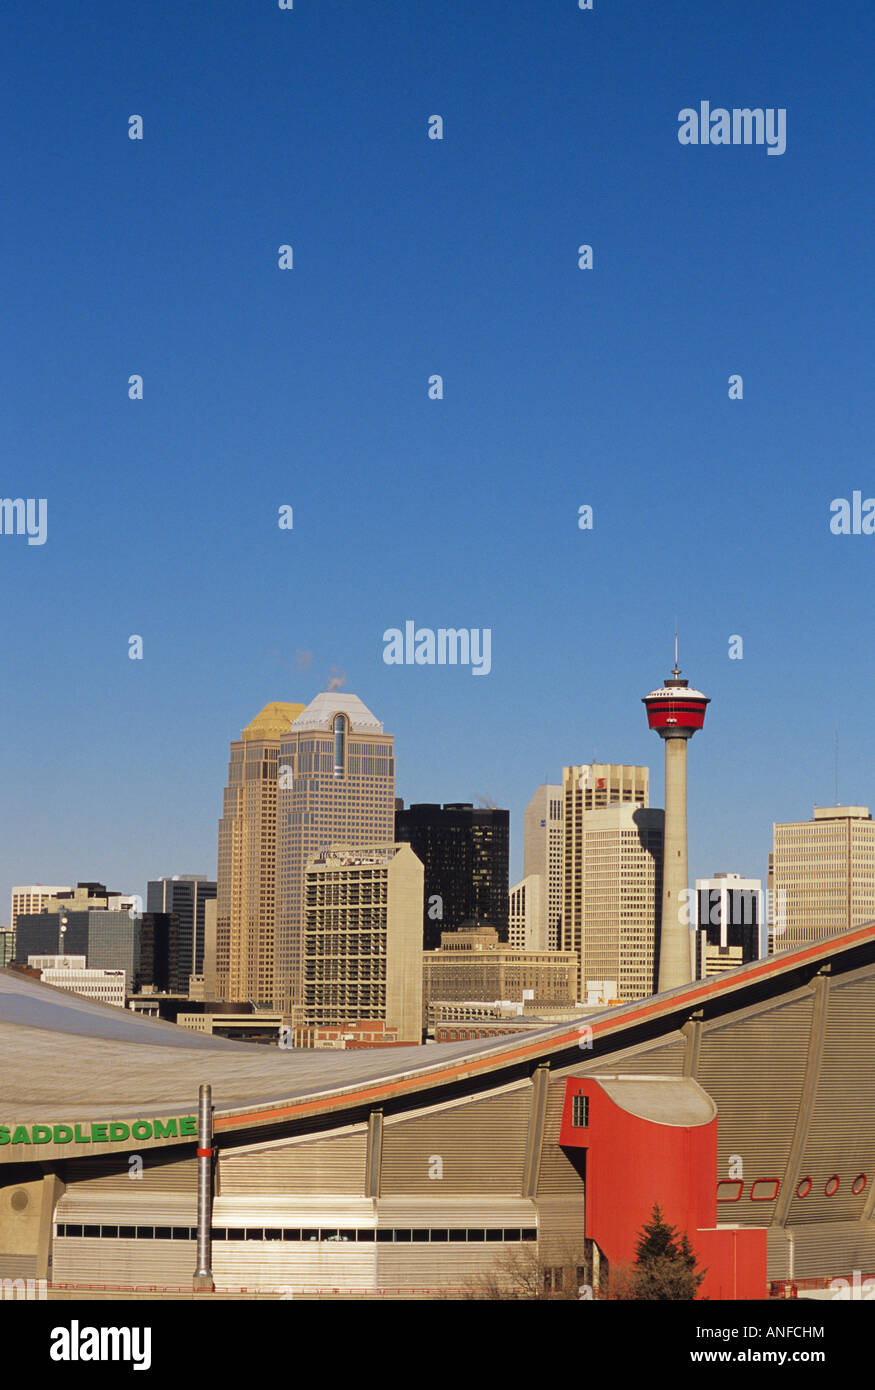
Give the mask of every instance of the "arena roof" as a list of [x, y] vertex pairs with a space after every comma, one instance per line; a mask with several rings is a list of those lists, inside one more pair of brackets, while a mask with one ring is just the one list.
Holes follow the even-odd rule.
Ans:
[[[834, 974], [875, 964], [875, 922], [642, 1001], [582, 1015], [579, 1021], [487, 1039], [422, 1047], [345, 1051], [277, 1049], [207, 1037], [68, 994], [11, 971], [0, 971], [0, 1048], [4, 1061], [0, 1092], [0, 1122], [31, 1123], [193, 1114], [200, 1082], [212, 1085], [216, 1131], [261, 1129], [331, 1112], [350, 1120], [356, 1110], [391, 1103], [429, 1105], [439, 1092], [493, 1089], [530, 1074], [537, 1065], [580, 1066], [581, 1074], [640, 1042], [663, 1039], [694, 1014], [713, 1019], [733, 1014], [749, 1005], [782, 1000], [825, 969]], [[0, 1151], [0, 1161], [12, 1158], [9, 1148]], [[639, 1103], [650, 1107], [656, 1100], [653, 1094]]]

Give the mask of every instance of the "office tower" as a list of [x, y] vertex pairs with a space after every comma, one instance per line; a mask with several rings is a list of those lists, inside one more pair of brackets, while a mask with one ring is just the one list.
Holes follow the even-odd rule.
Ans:
[[742, 877], [733, 873], [719, 873], [708, 879], [697, 879], [691, 924], [695, 931], [695, 978], [703, 979], [759, 958], [763, 912], [762, 880]]
[[394, 843], [395, 776], [393, 738], [356, 695], [339, 690], [320, 693], [294, 721], [280, 744], [277, 825], [277, 974], [274, 986], [274, 1007], [293, 1014], [303, 1006], [305, 910], [304, 897], [306, 866], [314, 856], [336, 844], [356, 846]]
[[563, 787], [559, 785], [542, 785], [535, 792], [526, 808], [524, 818], [524, 879], [538, 874], [543, 880], [542, 910], [544, 914], [544, 944], [551, 949], [558, 949], [560, 944], [564, 889], [563, 869], [564, 815]]
[[147, 912], [140, 917], [139, 965], [136, 991], [178, 994], [186, 994], [189, 988], [189, 973], [179, 971], [179, 923], [175, 913]]
[[508, 938], [510, 946], [519, 950], [542, 951], [554, 948], [548, 937], [548, 916], [545, 906], [545, 880], [541, 874], [531, 874], [512, 886], [509, 893], [509, 929]]
[[14, 958], [15, 952], [15, 933], [13, 928], [0, 927], [0, 968], [5, 968], [11, 963]]
[[447, 803], [442, 806], [438, 804], [415, 804], [397, 811], [395, 817], [395, 838], [409, 843], [425, 868], [425, 898], [423, 914], [423, 943], [426, 950], [438, 947], [442, 930], [458, 927], [467, 922], [487, 923], [497, 930], [502, 941], [506, 941], [508, 932], [509, 846], [509, 811], [496, 808], [476, 808], [470, 803]]
[[72, 891], [68, 885], [52, 886], [36, 884], [13, 887], [11, 891], [11, 927], [14, 932], [19, 914], [35, 914], [46, 910], [47, 902], [59, 893]]
[[422, 956], [421, 935], [423, 867], [407, 843], [376, 846], [335, 846], [312, 857], [305, 870], [304, 994], [301, 1025], [314, 1028], [382, 1020], [399, 1042], [420, 1043], [422, 1024]]
[[645, 998], [655, 993], [659, 913], [662, 887], [664, 812], [625, 803], [594, 809], [584, 815], [582, 864], [584, 929], [582, 935], [581, 1002], [596, 1004]]
[[675, 642], [675, 667], [664, 685], [641, 699], [647, 710], [649, 727], [658, 733], [665, 743], [665, 851], [660, 928], [658, 990], [662, 992], [689, 982], [692, 978], [689, 922], [683, 920], [687, 893], [687, 742], [703, 725], [709, 698], [689, 687], [688, 681], [680, 679], [676, 635]]
[[455, 1001], [482, 1002], [510, 1001], [533, 1008], [572, 1005], [576, 999], [577, 959], [573, 953], [548, 951], [533, 952], [517, 949], [500, 940], [495, 928], [483, 926], [442, 932], [438, 948], [423, 953], [423, 1006], [427, 1017], [429, 1008], [438, 1003]]
[[301, 704], [274, 702], [266, 705], [231, 745], [228, 775], [218, 833], [215, 999], [267, 1003], [273, 999], [276, 958], [276, 869], [278, 765], [280, 740], [305, 707]]
[[649, 795], [649, 770], [642, 766], [592, 763], [587, 765], [565, 767], [563, 771], [563, 879], [562, 948], [576, 954], [581, 971], [578, 986], [578, 999], [585, 1000], [585, 986], [582, 972], [584, 953], [583, 938], [585, 926], [584, 889], [584, 833], [587, 816], [590, 812], [616, 804], [647, 808]]
[[815, 807], [811, 821], [773, 824], [773, 868], [775, 923], [770, 932], [772, 952], [779, 952], [814, 941], [875, 919], [875, 824], [866, 806]]
[[206, 902], [216, 898], [217, 884], [207, 879], [206, 875], [176, 875], [148, 882], [146, 910], [150, 912], [175, 914], [178, 919], [177, 949], [178, 953], [176, 972], [182, 989], [187, 992], [189, 976], [202, 974], [204, 966], [204, 915]]
[[85, 957], [87, 969], [123, 970], [131, 994], [147, 986], [168, 990], [175, 984], [173, 935], [176, 923], [169, 914], [135, 914], [103, 908], [89, 910], [67, 910], [19, 915], [16, 935], [15, 960], [22, 964], [32, 955], [80, 955]]

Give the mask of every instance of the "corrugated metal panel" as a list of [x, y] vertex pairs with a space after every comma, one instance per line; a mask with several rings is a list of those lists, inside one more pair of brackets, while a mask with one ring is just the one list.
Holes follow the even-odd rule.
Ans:
[[213, 1246], [213, 1276], [217, 1290], [256, 1289], [275, 1291], [287, 1284], [291, 1290], [343, 1289], [372, 1290], [376, 1287], [376, 1247], [351, 1246], [340, 1243], [333, 1245], [292, 1246], [284, 1243], [279, 1247], [242, 1242], [221, 1242]]
[[[872, 1116], [875, 1111], [875, 978], [869, 977], [847, 983], [831, 982], [823, 1056], [815, 1102], [802, 1161], [801, 1176], [810, 1176], [814, 1182], [809, 1196], [801, 1200], [794, 1198], [789, 1212], [790, 1221], [834, 1221], [860, 1218], [875, 1179], [875, 1154], [872, 1147]], [[825, 1183], [835, 1174], [841, 1180], [837, 1191], [831, 1197], [824, 1194]], [[869, 1179], [861, 1194], [852, 1193], [853, 1180], [861, 1173]]]
[[582, 1150], [574, 1153], [575, 1162], [559, 1145], [558, 1139], [566, 1086], [565, 1078], [558, 1078], [550, 1082], [545, 1121], [545, 1130], [538, 1179], [537, 1194], [539, 1206], [543, 1195], [556, 1194], [566, 1194], [571, 1197], [578, 1197], [584, 1192], [583, 1173], [584, 1158]]
[[293, 1227], [304, 1226], [374, 1226], [374, 1200], [369, 1198], [338, 1198], [314, 1196], [309, 1198], [292, 1198], [266, 1197], [256, 1194], [252, 1196], [222, 1196], [215, 1198], [213, 1206], [213, 1226], [260, 1226]]
[[[393, 1288], [443, 1288], [474, 1291], [489, 1276], [506, 1276], [516, 1254], [527, 1249], [521, 1245], [505, 1246], [498, 1243], [462, 1243], [442, 1246], [438, 1261], [434, 1245], [382, 1245], [378, 1247], [377, 1270], [379, 1286]], [[526, 1248], [532, 1251], [536, 1248], [533, 1243]]]
[[[631, 1048], [615, 1054], [607, 1061], [599, 1064], [596, 1052], [581, 1052], [583, 1064], [594, 1061], [594, 1065], [587, 1065], [587, 1075], [597, 1075], [601, 1072], [614, 1073], [628, 1072], [637, 1075], [683, 1076], [686, 1045], [683, 1036], [676, 1032], [664, 1043], [646, 1050]], [[597, 1043], [598, 1047], [606, 1047], [608, 1040], [603, 1043]], [[572, 1067], [567, 1074], [575, 1074]]]
[[222, 1195], [256, 1193], [331, 1193], [357, 1195], [365, 1195], [366, 1129], [362, 1126], [357, 1133], [274, 1146], [241, 1154], [221, 1154], [219, 1161], [219, 1185]]
[[56, 1238], [53, 1247], [53, 1282], [130, 1285], [151, 1284], [175, 1286], [190, 1285], [196, 1263], [196, 1241], [132, 1240], [76, 1238]]
[[538, 1197], [539, 1250], [545, 1262], [570, 1266], [585, 1263], [584, 1253], [586, 1232], [585, 1225], [585, 1201], [583, 1197], [547, 1198]]
[[35, 1255], [25, 1254], [0, 1254], [0, 1278], [8, 1278], [12, 1279], [19, 1278], [27, 1279], [36, 1277], [37, 1260]]
[[749, 1201], [750, 1183], [757, 1179], [784, 1178], [798, 1113], [807, 1059], [813, 999], [808, 995], [777, 1008], [770, 1008], [726, 1024], [706, 1024], [702, 1031], [697, 1079], [718, 1105], [718, 1178], [728, 1178], [731, 1155], [742, 1158], [745, 1193], [740, 1202], [718, 1202], [717, 1221], [759, 1226], [771, 1225], [775, 1202]]
[[59, 1198], [55, 1213], [55, 1222], [146, 1225], [163, 1224], [196, 1225], [197, 1205], [196, 1192], [189, 1194], [141, 1192], [136, 1181], [129, 1181], [127, 1194], [97, 1191], [86, 1186], [70, 1188]]
[[[864, 1278], [875, 1274], [875, 1226], [853, 1222], [817, 1223], [793, 1228], [795, 1246], [794, 1273], [796, 1278], [817, 1278], [848, 1277], [857, 1269]], [[770, 1233], [768, 1264], [769, 1279], [787, 1278], [786, 1244], [778, 1235]]]
[[377, 1203], [377, 1224], [382, 1227], [394, 1227], [416, 1229], [434, 1228], [491, 1227], [535, 1227], [537, 1223], [537, 1209], [534, 1203], [525, 1199], [497, 1199], [487, 1196], [467, 1200], [443, 1199], [436, 1193], [420, 1198], [380, 1198]]
[[62, 1175], [66, 1184], [98, 1191], [129, 1191], [135, 1181], [143, 1191], [196, 1192], [197, 1180], [197, 1159], [193, 1158], [167, 1160], [158, 1149], [151, 1152], [145, 1151], [139, 1155], [143, 1161], [141, 1175], [136, 1178], [131, 1178], [132, 1168], [128, 1161], [133, 1154], [121, 1158], [114, 1156], [104, 1158], [72, 1159], [63, 1164]]
[[438, 1187], [443, 1194], [482, 1192], [516, 1194], [521, 1192], [532, 1084], [526, 1082], [499, 1095], [488, 1096], [461, 1104], [441, 1107], [423, 1115], [400, 1121], [386, 1120], [383, 1131], [381, 1194], [385, 1196], [420, 1193], [434, 1196]]

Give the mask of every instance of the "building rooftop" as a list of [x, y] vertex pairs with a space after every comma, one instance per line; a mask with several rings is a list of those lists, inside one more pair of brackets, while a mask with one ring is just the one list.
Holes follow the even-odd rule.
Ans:
[[267, 704], [242, 732], [242, 740], [247, 741], [262, 738], [277, 738], [287, 734], [292, 723], [306, 708], [302, 703], [272, 702]]
[[352, 733], [383, 733], [383, 727], [358, 696], [342, 691], [325, 691], [316, 696], [294, 721], [294, 732], [310, 731], [331, 732], [333, 719], [338, 713], [347, 715]]

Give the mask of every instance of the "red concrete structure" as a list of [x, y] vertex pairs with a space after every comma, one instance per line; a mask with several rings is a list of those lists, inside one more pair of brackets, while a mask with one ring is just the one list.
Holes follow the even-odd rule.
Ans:
[[698, 1296], [711, 1299], [760, 1299], [767, 1296], [767, 1234], [763, 1228], [717, 1227], [717, 1110], [712, 1098], [690, 1077], [618, 1076], [614, 1077], [567, 1079], [559, 1141], [563, 1149], [585, 1151], [586, 1230], [613, 1267], [633, 1263], [639, 1233], [658, 1203], [666, 1221], [687, 1236], [706, 1275]]

